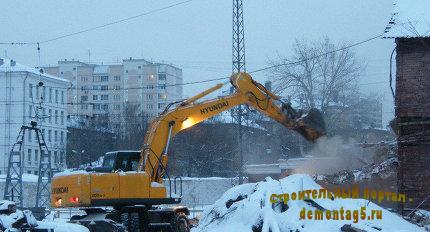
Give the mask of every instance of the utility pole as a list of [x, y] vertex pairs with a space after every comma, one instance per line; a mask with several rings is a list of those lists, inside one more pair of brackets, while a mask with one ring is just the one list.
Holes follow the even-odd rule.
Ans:
[[[232, 56], [232, 72], [237, 73], [246, 71], [245, 66], [245, 48], [244, 31], [243, 8], [243, 0], [233, 0], [233, 19]], [[243, 184], [243, 161], [242, 138], [242, 120], [243, 108], [241, 105], [237, 107], [237, 113], [238, 137], [238, 143], [239, 169], [239, 184]]]

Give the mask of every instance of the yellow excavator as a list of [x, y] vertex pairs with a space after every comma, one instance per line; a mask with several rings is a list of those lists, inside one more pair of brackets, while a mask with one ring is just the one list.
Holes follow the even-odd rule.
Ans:
[[168, 105], [164, 111], [152, 121], [146, 133], [141, 151], [120, 151], [106, 153], [102, 167], [90, 170], [58, 173], [53, 177], [51, 187], [51, 203], [53, 208], [83, 208], [87, 214], [72, 217], [71, 221], [85, 225], [92, 231], [177, 231], [182, 232], [189, 231], [189, 222], [186, 216], [190, 213], [186, 207], [167, 207], [166, 204], [178, 204], [181, 200], [182, 183], [180, 178], [175, 178], [173, 182], [168, 176], [166, 170], [170, 140], [179, 132], [194, 125], [239, 105], [245, 104], [257, 110], [288, 128], [301, 134], [308, 140], [313, 142], [325, 134], [325, 124], [319, 111], [315, 109], [303, 114], [292, 108], [289, 104], [283, 103], [279, 97], [267, 90], [264, 86], [257, 82], [247, 73], [238, 73], [231, 76], [230, 81], [236, 91], [230, 95], [198, 102], [198, 100], [223, 87], [226, 84], [219, 84], [197, 95], [186, 100]]

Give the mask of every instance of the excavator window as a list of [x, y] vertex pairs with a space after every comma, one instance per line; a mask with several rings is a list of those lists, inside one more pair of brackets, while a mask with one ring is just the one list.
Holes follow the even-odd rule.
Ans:
[[102, 167], [98, 167], [94, 168], [88, 171], [103, 172], [110, 172], [121, 171], [125, 172], [132, 171], [137, 171], [139, 165], [140, 155], [140, 151], [118, 151], [114, 152], [110, 152], [106, 153], [104, 157], [104, 161]]
[[108, 170], [112, 170], [114, 169], [115, 161], [115, 157], [113, 156], [105, 156], [103, 164], [103, 168], [110, 169]]

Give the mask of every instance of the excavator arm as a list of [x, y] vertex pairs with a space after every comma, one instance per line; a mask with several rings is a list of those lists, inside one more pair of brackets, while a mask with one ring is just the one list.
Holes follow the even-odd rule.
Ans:
[[219, 84], [189, 99], [179, 103], [176, 107], [170, 110], [169, 107], [152, 122], [144, 138], [144, 143], [139, 164], [139, 171], [144, 171], [149, 174], [151, 181], [161, 183], [166, 168], [168, 151], [171, 139], [179, 132], [194, 125], [239, 105], [245, 104], [257, 110], [288, 128], [302, 134], [308, 141], [314, 141], [325, 134], [325, 126], [321, 115], [318, 110], [313, 109], [304, 115], [296, 111], [288, 104], [282, 103], [279, 97], [275, 95], [266, 89], [259, 83], [254, 81], [250, 75], [246, 73], [238, 73], [231, 76], [230, 81], [236, 91], [230, 95], [210, 100], [199, 102], [197, 100], [221, 88], [225, 84]]

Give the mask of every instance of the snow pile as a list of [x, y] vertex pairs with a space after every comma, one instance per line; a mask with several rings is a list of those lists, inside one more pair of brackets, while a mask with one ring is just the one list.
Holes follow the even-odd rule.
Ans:
[[[24, 173], [22, 176], [23, 183], [24, 182], [37, 182], [38, 180], [38, 176], [36, 175]], [[5, 182], [7, 177], [7, 175], [3, 175], [5, 174], [1, 175], [0, 176], [0, 182]]]
[[90, 173], [84, 170], [74, 169], [66, 169], [61, 172], [55, 173], [53, 177], [67, 176], [71, 175], [82, 174], [88, 174]]
[[[296, 232], [317, 231], [352, 231], [360, 229], [364, 231], [424, 231], [423, 229], [404, 220], [400, 217], [364, 199], [328, 199], [320, 198], [304, 200], [289, 200], [286, 205], [278, 203], [272, 204], [270, 200], [272, 194], [288, 194], [291, 196], [293, 192], [297, 193], [304, 190], [322, 189], [310, 176], [306, 175], [296, 174], [277, 181], [269, 178], [262, 182], [245, 184], [231, 188], [217, 201], [211, 206], [206, 208], [197, 227], [192, 229], [192, 232], [216, 232], [221, 231], [262, 232], [288, 232], [292, 231]], [[366, 207], [366, 212], [368, 216], [371, 210], [382, 210], [382, 219], [364, 220], [359, 219], [355, 222], [354, 218], [347, 220], [346, 218], [335, 220], [327, 220], [324, 214], [323, 220], [309, 219], [305, 219], [301, 218], [301, 212], [304, 208], [307, 212], [318, 209], [324, 212], [343, 209], [346, 210], [356, 210], [360, 211], [360, 207]]]

